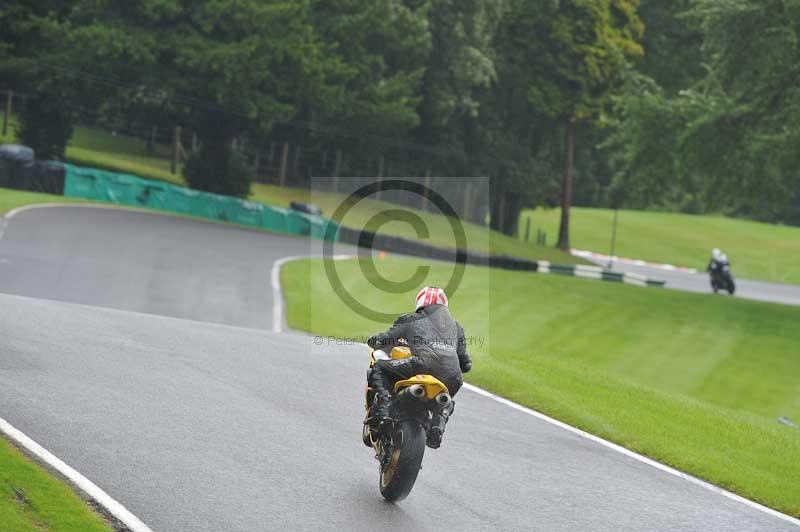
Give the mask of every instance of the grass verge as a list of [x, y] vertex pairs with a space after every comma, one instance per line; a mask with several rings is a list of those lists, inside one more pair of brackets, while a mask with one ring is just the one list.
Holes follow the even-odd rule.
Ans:
[[[459, 291], [451, 297], [451, 306], [469, 335], [486, 339], [485, 345], [471, 347], [476, 369], [467, 376], [470, 382], [786, 513], [800, 517], [800, 430], [778, 423], [779, 415], [800, 420], [800, 363], [795, 346], [800, 345], [800, 308], [569, 278], [468, 267]], [[285, 265], [281, 278], [288, 303], [287, 315], [289, 326], [317, 334], [352, 337], [371, 334], [389, 325], [362, 318], [341, 303], [325, 277], [321, 260], [302, 260]], [[407, 312], [412, 293], [387, 298], [362, 272], [356, 260], [336, 263], [344, 287], [362, 302], [389, 312]], [[378, 273], [391, 279], [408, 279], [419, 263], [408, 258], [378, 261]], [[449, 276], [450, 266], [432, 264], [429, 279]], [[475, 303], [487, 297], [491, 312], [483, 312]]]
[[18, 207], [32, 204], [47, 203], [61, 203], [65, 202], [74, 203], [78, 203], [86, 201], [74, 198], [66, 198], [63, 196], [34, 192], [17, 190], [0, 187], [0, 215]]
[[[800, 284], [800, 227], [781, 226], [719, 216], [702, 216], [673, 213], [621, 210], [619, 214], [616, 249], [616, 255], [651, 261], [705, 269], [712, 247], [719, 247], [729, 255], [735, 275], [745, 278], [760, 279], [778, 282]], [[604, 209], [576, 208], [572, 210], [571, 241], [574, 248], [609, 254], [614, 211]], [[560, 210], [546, 210], [524, 211], [520, 219], [520, 234], [524, 234], [526, 219], [531, 218], [531, 231], [535, 234], [537, 228], [543, 229], [550, 235], [557, 235]]]
[[0, 529], [17, 532], [38, 532], [45, 530], [52, 532], [107, 532], [113, 529], [90, 506], [73, 492], [68, 486], [54, 478], [40, 466], [30, 461], [15, 447], [0, 435]]
[[[511, 256], [533, 260], [545, 260], [562, 264], [583, 264], [588, 262], [551, 247], [534, 245], [469, 222], [463, 222], [465, 232], [469, 248], [480, 252]], [[251, 199], [278, 206], [288, 207], [291, 201], [307, 202], [311, 201], [319, 206], [327, 216], [331, 216], [345, 199], [345, 195], [327, 192], [311, 192], [306, 189], [288, 188], [262, 184], [254, 184]], [[412, 211], [423, 219], [430, 232], [430, 238], [425, 241], [433, 245], [449, 248], [453, 247], [452, 229], [447, 218], [441, 215], [407, 207], [403, 209]], [[342, 225], [355, 228], [363, 228], [374, 215], [397, 206], [386, 202], [369, 199], [358, 203], [342, 221]], [[393, 222], [385, 225], [380, 232], [414, 240], [418, 238], [414, 229], [409, 224]]]
[[156, 145], [153, 153], [148, 152], [145, 141], [123, 135], [112, 135], [101, 130], [83, 127], [77, 127], [66, 153], [67, 160], [75, 165], [94, 167], [124, 173], [128, 173], [151, 179], [166, 181], [181, 185], [185, 184], [184, 180], [180, 173], [174, 175], [170, 171], [170, 163], [168, 150], [164, 146]]

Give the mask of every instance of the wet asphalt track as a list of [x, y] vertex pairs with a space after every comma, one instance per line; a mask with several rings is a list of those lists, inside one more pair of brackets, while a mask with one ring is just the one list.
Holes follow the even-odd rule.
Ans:
[[0, 292], [204, 321], [257, 328], [270, 328], [272, 295], [269, 282], [272, 265], [276, 259], [289, 255], [307, 255], [311, 245], [307, 239], [278, 236], [228, 225], [177, 217], [111, 208], [46, 207], [22, 211], [10, 219], [0, 242]]
[[758, 511], [474, 393], [463, 391], [443, 449], [427, 454], [418, 482], [409, 499], [395, 506], [381, 502], [377, 489], [376, 463], [359, 439], [365, 355], [361, 347], [316, 346], [307, 335], [268, 333], [271, 306], [268, 274], [272, 259], [310, 249], [303, 241], [194, 221], [122, 211], [64, 208], [25, 211], [12, 219], [0, 244], [0, 292], [32, 296], [0, 295], [0, 415], [103, 488], [156, 531], [347, 530], [748, 531], [799, 530], [795, 525]]

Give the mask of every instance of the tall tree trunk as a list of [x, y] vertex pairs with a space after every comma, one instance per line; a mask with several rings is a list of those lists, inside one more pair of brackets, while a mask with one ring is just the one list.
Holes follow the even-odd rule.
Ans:
[[513, 194], [508, 196], [505, 207], [505, 212], [504, 225], [502, 229], [503, 233], [509, 236], [514, 236], [517, 234], [519, 221], [519, 217], [521, 210], [521, 202], [519, 194]]
[[500, 203], [502, 192], [496, 189], [491, 192], [491, 200], [489, 204], [489, 228], [498, 231], [502, 231], [499, 223], [501, 218], [500, 213], [501, 208]]
[[573, 174], [575, 145], [576, 125], [574, 118], [570, 118], [566, 123], [565, 134], [565, 160], [562, 184], [561, 218], [560, 223], [559, 236], [557, 247], [565, 251], [569, 251], [570, 247], [569, 229], [570, 215], [570, 208], [572, 203], [573, 187]]

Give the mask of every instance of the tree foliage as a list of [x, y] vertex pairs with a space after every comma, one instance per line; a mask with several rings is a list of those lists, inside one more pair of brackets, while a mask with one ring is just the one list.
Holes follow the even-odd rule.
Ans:
[[73, 132], [73, 115], [57, 91], [47, 92], [41, 92], [26, 100], [19, 114], [19, 122], [16, 133], [21, 143], [34, 149], [37, 157], [41, 159], [63, 159], [67, 144]]
[[242, 155], [229, 144], [219, 143], [207, 143], [189, 157], [184, 170], [189, 187], [214, 193], [244, 198], [249, 197], [252, 178], [252, 170], [246, 163]]
[[638, 0], [564, 0], [544, 6], [528, 2], [516, 2], [508, 30], [509, 45], [520, 52], [514, 56], [520, 63], [518, 69], [522, 74], [524, 89], [531, 106], [564, 126], [564, 163], [561, 198], [562, 215], [558, 245], [564, 249], [569, 249], [569, 210], [572, 203], [576, 132], [578, 122], [603, 122], [612, 95], [621, 84], [620, 74], [628, 62], [642, 55], [640, 41], [644, 28], [637, 14]]
[[641, 207], [654, 206], [691, 212], [721, 212], [773, 221], [800, 221], [796, 211], [800, 198], [796, 150], [800, 112], [800, 80], [798, 39], [800, 4], [797, 0], [694, 0], [685, 12], [675, 15], [685, 34], [702, 35], [702, 45], [696, 48], [697, 60], [683, 60], [680, 65], [692, 67], [701, 62], [706, 71], [678, 72], [679, 90], [675, 90], [653, 69], [648, 70], [667, 87], [633, 72], [628, 93], [617, 102], [617, 122], [607, 141], [616, 171], [616, 185], [628, 190], [629, 204]]
[[[121, 121], [166, 129], [179, 125], [198, 134], [201, 146], [187, 167], [192, 185], [239, 196], [246, 193], [247, 172], [240, 171], [244, 161], [230, 153], [235, 139], [277, 138], [306, 149], [355, 151], [373, 159], [397, 158], [418, 173], [492, 177], [492, 227], [513, 234], [519, 210], [526, 206], [562, 204], [565, 218], [559, 244], [568, 247], [568, 212], [573, 200], [581, 205], [625, 204], [636, 207], [724, 213], [800, 223], [796, 143], [800, 128], [798, 108], [798, 0], [542, 0], [138, 0], [130, 3], [107, 0], [7, 0], [0, 11], [0, 84], [32, 94], [22, 118], [26, 137], [57, 157], [75, 117], [111, 124]], [[344, 161], [342, 172], [364, 173]]]

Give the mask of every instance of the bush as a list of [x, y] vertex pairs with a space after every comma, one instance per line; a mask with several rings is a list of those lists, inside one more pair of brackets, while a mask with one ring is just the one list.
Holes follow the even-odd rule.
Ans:
[[224, 142], [204, 143], [200, 149], [189, 157], [184, 169], [184, 175], [190, 187], [194, 189], [225, 195], [245, 198], [249, 196], [252, 179], [252, 172], [241, 154], [230, 147], [229, 143]]
[[73, 116], [64, 100], [59, 96], [45, 92], [26, 99], [19, 114], [19, 121], [16, 131], [17, 137], [21, 143], [34, 149], [38, 159], [63, 159], [67, 145], [73, 133]]

